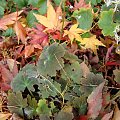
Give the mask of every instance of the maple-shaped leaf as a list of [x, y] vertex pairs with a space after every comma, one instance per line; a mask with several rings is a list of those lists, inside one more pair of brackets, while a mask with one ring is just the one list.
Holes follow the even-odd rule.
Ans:
[[88, 104], [88, 111], [87, 116], [88, 114], [89, 118], [95, 119], [99, 114], [100, 111], [102, 107], [102, 100], [103, 102], [102, 97], [102, 92], [105, 82], [103, 82], [98, 86], [96, 87], [90, 95], [89, 95], [87, 100]]
[[117, 24], [113, 22], [113, 18], [114, 12], [111, 8], [109, 11], [102, 11], [100, 16], [100, 20], [98, 22], [99, 27], [102, 29], [102, 33], [106, 36], [110, 36], [108, 35], [113, 36], [114, 35], [114, 31]]
[[14, 29], [16, 33], [18, 39], [18, 43], [19, 45], [19, 40], [21, 40], [24, 45], [26, 41], [26, 30], [25, 29], [19, 21], [16, 21], [14, 27]]
[[27, 35], [31, 37], [31, 39], [30, 43], [33, 45], [38, 45], [38, 44], [42, 47], [43, 47], [47, 46], [49, 42], [48, 37], [48, 35], [44, 32], [43, 32], [45, 28], [44, 26], [43, 28], [43, 25], [38, 24], [35, 26], [37, 27], [32, 29], [30, 34]]
[[86, 4], [85, 0], [79, 0], [79, 2], [76, 1], [78, 0], [75, 0], [74, 7], [73, 9], [76, 10], [82, 8], [90, 8], [90, 5], [88, 4]]
[[17, 17], [17, 20], [21, 18], [17, 16], [19, 16], [23, 11], [18, 11], [20, 12], [15, 12], [4, 16], [4, 17], [0, 19], [0, 29], [6, 30], [8, 27], [7, 26], [15, 23]]
[[38, 72], [43, 75], [46, 76], [46, 75], [55, 76], [56, 74], [56, 70], [58, 70], [62, 69], [63, 65], [64, 66], [62, 57], [63, 57], [65, 53], [65, 49], [64, 48], [61, 44], [55, 43], [53, 43], [53, 44], [45, 48], [40, 56], [37, 66]]
[[46, 27], [47, 27], [46, 30], [51, 30], [49, 29], [56, 30], [60, 30], [63, 28], [61, 27], [65, 27], [66, 24], [64, 22], [64, 26], [63, 26], [63, 22], [61, 22], [62, 20], [62, 13], [61, 15], [62, 11], [60, 5], [55, 12], [55, 10], [51, 4], [49, 0], [47, 2], [47, 17], [37, 14], [34, 13], [34, 15], [38, 21], [40, 23]]
[[93, 50], [94, 53], [97, 54], [97, 46], [104, 46], [105, 48], [105, 45], [100, 41], [96, 38], [96, 35], [94, 35], [89, 38], [83, 38], [82, 42], [81, 40], [81, 45], [85, 45], [85, 49], [86, 47], [88, 49], [89, 47], [92, 51]]
[[80, 34], [85, 32], [86, 31], [76, 27], [78, 27], [78, 24], [74, 24], [74, 26], [73, 24], [69, 30], [64, 30], [64, 36], [67, 35], [68, 35], [69, 38], [71, 42], [71, 44], [74, 40], [75, 39], [78, 41], [82, 41], [82, 39], [80, 35]]

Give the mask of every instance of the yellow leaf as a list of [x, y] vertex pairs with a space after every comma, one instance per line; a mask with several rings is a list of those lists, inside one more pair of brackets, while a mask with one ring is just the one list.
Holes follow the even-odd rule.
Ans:
[[94, 53], [97, 54], [97, 46], [105, 46], [102, 42], [97, 39], [96, 40], [96, 35], [94, 35], [89, 38], [83, 38], [82, 42], [81, 40], [81, 45], [85, 45], [85, 48], [91, 48], [89, 49], [93, 50]]
[[1, 111], [0, 116], [0, 120], [6, 120], [13, 114], [7, 113], [2, 113]]
[[68, 30], [64, 30], [64, 36], [67, 35], [68, 35], [68, 36], [71, 41], [71, 44], [75, 38], [77, 41], [81, 41], [82, 39], [80, 35], [80, 33], [84, 33], [86, 31], [76, 27], [78, 27], [78, 24], [74, 24], [74, 26], [73, 24], [69, 31]]
[[[56, 11], [55, 10], [51, 4], [49, 0], [47, 2], [47, 17], [46, 17], [42, 15], [36, 14], [34, 12], [34, 15], [38, 21], [40, 23], [46, 27], [47, 27], [46, 30], [52, 29], [53, 30], [61, 30], [62, 28], [62, 23], [63, 25], [62, 20], [62, 15], [61, 17], [62, 13], [61, 15], [62, 10], [60, 6], [58, 7]], [[65, 28], [66, 23], [65, 21], [64, 26]]]

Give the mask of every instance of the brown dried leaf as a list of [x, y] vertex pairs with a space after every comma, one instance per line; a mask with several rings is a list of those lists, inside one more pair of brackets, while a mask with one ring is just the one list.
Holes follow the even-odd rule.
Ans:
[[29, 45], [25, 47], [25, 58], [29, 57], [34, 51], [34, 45]]
[[20, 12], [15, 12], [4, 16], [4, 17], [0, 19], [0, 29], [5, 30], [8, 28], [7, 26], [15, 23], [16, 19], [17, 19], [17, 20], [21, 18], [22, 17], [17, 17], [24, 11], [18, 11]]
[[26, 30], [25, 29], [19, 21], [16, 21], [14, 27], [14, 29], [16, 33], [18, 40], [18, 44], [19, 42], [20, 38], [22, 42], [24, 45], [26, 41]]

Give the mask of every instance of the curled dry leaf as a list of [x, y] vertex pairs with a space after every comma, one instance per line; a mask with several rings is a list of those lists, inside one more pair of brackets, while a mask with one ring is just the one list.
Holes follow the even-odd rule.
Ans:
[[89, 117], [90, 118], [94, 119], [98, 117], [96, 116], [98, 116], [100, 111], [102, 107], [102, 103], [103, 101], [102, 96], [102, 92], [105, 82], [102, 82], [99, 86], [94, 89], [96, 90], [93, 90], [93, 91], [89, 96], [87, 100], [88, 104], [88, 113], [87, 114]]
[[4, 16], [4, 17], [0, 19], [0, 29], [5, 30], [8, 28], [7, 26], [15, 23], [16, 19], [17, 19], [17, 20], [21, 18], [22, 17], [17, 17], [24, 11], [18, 11], [20, 12], [15, 12]]

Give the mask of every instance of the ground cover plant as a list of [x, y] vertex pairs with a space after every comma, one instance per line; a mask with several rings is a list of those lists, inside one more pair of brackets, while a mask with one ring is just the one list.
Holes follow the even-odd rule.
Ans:
[[119, 68], [120, 62], [120, 0], [34, 0], [1, 0], [0, 3], [0, 120], [119, 120], [120, 108], [120, 70]]

